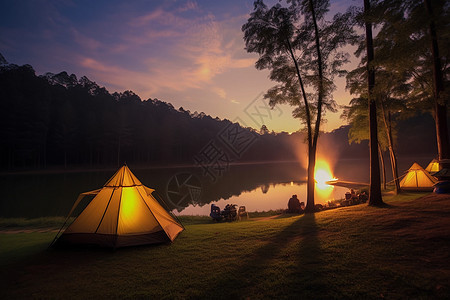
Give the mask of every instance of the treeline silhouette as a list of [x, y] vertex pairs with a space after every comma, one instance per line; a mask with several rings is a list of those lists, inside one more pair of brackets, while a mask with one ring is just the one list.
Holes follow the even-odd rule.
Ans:
[[[79, 79], [73, 74], [69, 76], [65, 71], [58, 74], [48, 73], [38, 77], [30, 65], [20, 66], [4, 63], [0, 67], [0, 138], [2, 142], [0, 149], [0, 168], [5, 170], [26, 169], [39, 169], [51, 166], [109, 166], [123, 163], [166, 164], [194, 163], [194, 156], [225, 127], [232, 123], [228, 120], [223, 120], [201, 113], [187, 111], [182, 108], [176, 110], [171, 104], [155, 99], [141, 100], [139, 96], [131, 91], [120, 93], [110, 93], [84, 76]], [[287, 134], [270, 136], [270, 143], [258, 142], [258, 148], [247, 153], [246, 157], [263, 160], [275, 160], [290, 159], [294, 157], [285, 141]], [[240, 129], [259, 136], [253, 129], [239, 127]], [[279, 146], [271, 145], [272, 141]]]
[[[152, 166], [157, 165], [195, 164], [194, 157], [200, 153], [209, 142], [216, 140], [219, 133], [232, 124], [230, 120], [223, 120], [201, 113], [174, 108], [172, 104], [156, 99], [143, 100], [131, 91], [110, 93], [104, 88], [84, 76], [78, 79], [76, 75], [63, 72], [57, 74], [47, 73], [38, 77], [30, 64], [21, 66], [7, 63], [0, 53], [0, 170], [9, 171], [52, 168], [57, 167], [110, 167], [128, 163]], [[251, 128], [243, 128], [235, 124], [242, 133], [255, 137], [248, 148], [228, 162], [249, 162], [298, 160], [299, 155], [306, 151], [303, 142], [305, 137], [300, 133], [270, 133], [266, 130], [259, 132]], [[412, 156], [415, 151], [421, 151], [432, 157], [436, 155], [436, 145], [432, 135], [433, 127], [431, 116], [418, 116], [411, 125], [415, 127], [414, 135], [410, 135], [411, 131], [399, 134], [400, 149], [407, 149]], [[348, 126], [344, 126], [329, 133], [323, 134], [320, 141], [321, 145], [333, 145], [333, 149], [342, 157], [368, 157], [367, 144], [355, 145], [348, 145]], [[427, 145], [420, 148], [410, 148], [416, 144]]]

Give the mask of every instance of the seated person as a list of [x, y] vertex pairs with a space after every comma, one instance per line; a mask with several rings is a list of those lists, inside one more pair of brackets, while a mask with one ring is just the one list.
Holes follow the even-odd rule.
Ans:
[[364, 191], [360, 193], [359, 196], [359, 201], [363, 203], [364, 203], [368, 200], [368, 196], [365, 191]]
[[302, 212], [302, 208], [299, 200], [297, 197], [297, 195], [292, 195], [288, 202], [288, 212], [293, 213], [298, 213]]
[[345, 200], [351, 200], [352, 198], [352, 196], [350, 192], [346, 192], [345, 195]]

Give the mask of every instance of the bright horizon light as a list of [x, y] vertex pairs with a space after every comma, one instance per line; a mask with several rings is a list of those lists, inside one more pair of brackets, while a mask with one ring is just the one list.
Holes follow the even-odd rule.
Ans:
[[337, 180], [338, 179], [333, 176], [331, 169], [328, 163], [324, 160], [317, 160], [316, 163], [315, 169], [314, 178], [317, 184], [318, 188], [324, 188], [328, 186], [329, 186], [326, 182], [333, 180]]

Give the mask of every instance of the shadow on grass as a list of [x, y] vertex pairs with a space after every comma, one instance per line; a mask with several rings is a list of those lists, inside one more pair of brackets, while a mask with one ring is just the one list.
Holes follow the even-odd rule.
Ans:
[[60, 278], [72, 278], [71, 272], [78, 274], [80, 269], [86, 268], [85, 272], [94, 272], [92, 265], [100, 261], [113, 261], [115, 258], [119, 260], [130, 257], [134, 254], [147, 251], [151, 248], [167, 247], [170, 244], [156, 244], [122, 248], [117, 250], [95, 246], [48, 247], [53, 238], [53, 235], [47, 237], [41, 242], [28, 246], [23, 246], [17, 245], [16, 249], [21, 251], [13, 250], [8, 252], [4, 251], [0, 260], [0, 299], [10, 298], [10, 296], [3, 298], [3, 293], [19, 291], [27, 286], [34, 290], [34, 279], [41, 280], [45, 280], [49, 278], [60, 280]]
[[383, 203], [375, 205], [373, 205], [369, 204], [370, 207], [379, 208], [394, 208], [397, 206], [384, 202]]
[[285, 228], [250, 255], [244, 258], [239, 266], [217, 274], [215, 281], [209, 284], [203, 295], [212, 298], [296, 298], [300, 297], [317, 298], [329, 296], [325, 280], [326, 276], [325, 263], [322, 256], [319, 238], [319, 229], [316, 223], [314, 214], [305, 214]]

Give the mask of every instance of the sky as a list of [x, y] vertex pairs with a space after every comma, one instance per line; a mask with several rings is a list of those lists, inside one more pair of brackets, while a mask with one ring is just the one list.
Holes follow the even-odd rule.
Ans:
[[[0, 21], [0, 52], [10, 63], [32, 65], [38, 75], [48, 72], [57, 73], [65, 71], [78, 77], [84, 76], [113, 92], [133, 91], [143, 99], [155, 98], [170, 103], [176, 108], [182, 107], [186, 110], [204, 112], [214, 117], [225, 118], [258, 129], [265, 123], [269, 130], [292, 132], [299, 130], [301, 126], [300, 121], [293, 118], [291, 113], [293, 108], [286, 105], [277, 106], [271, 111], [261, 95], [276, 83], [268, 79], [268, 70], [258, 70], [253, 66], [259, 56], [246, 52], [241, 27], [247, 20], [253, 8], [253, 0], [232, 0], [224, 1], [202, 0], [135, 0], [131, 1], [111, 0], [1, 0]], [[333, 96], [339, 105], [347, 105], [352, 97], [345, 89], [345, 79], [336, 79], [337, 89]], [[327, 113], [323, 131], [330, 131], [344, 124], [339, 113]], [[331, 13], [345, 11], [348, 1], [331, 1]], [[354, 66], [354, 61], [347, 69]]]

